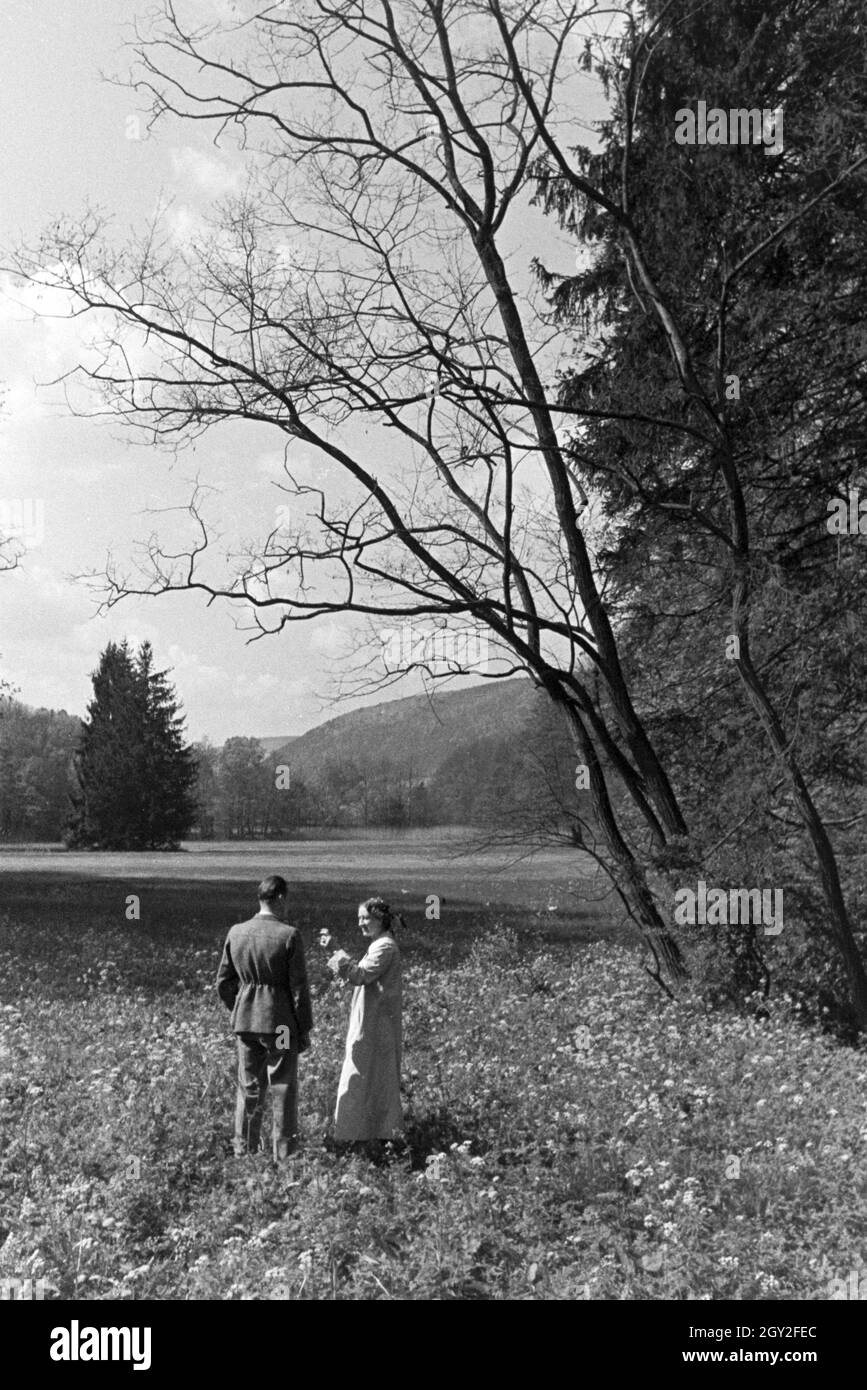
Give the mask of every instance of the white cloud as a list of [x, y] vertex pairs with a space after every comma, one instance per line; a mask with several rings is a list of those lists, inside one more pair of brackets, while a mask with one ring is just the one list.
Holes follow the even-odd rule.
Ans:
[[50, 283], [16, 285], [8, 274], [0, 283], [0, 380], [3, 384], [2, 399], [3, 422], [14, 421], [22, 424], [52, 413], [63, 396], [61, 386], [47, 386], [73, 370], [88, 354], [87, 344], [97, 325], [94, 317], [88, 320], [73, 317], [74, 300], [71, 294]]
[[190, 146], [175, 146], [169, 150], [174, 178], [186, 189], [192, 186], [198, 189], [210, 199], [214, 199], [239, 192], [242, 185], [242, 169], [225, 158], [220, 158]]
[[269, 673], [260, 673], [254, 677], [237, 676], [233, 683], [233, 691], [235, 695], [244, 697], [254, 701], [267, 697], [281, 690], [285, 684], [283, 678], [275, 674]]
[[[70, 698], [70, 687], [74, 686], [78, 704], [84, 706], [86, 673], [96, 664], [99, 644], [94, 628], [84, 621], [93, 607], [85, 592], [66, 583], [44, 565], [27, 556], [18, 570], [0, 577], [2, 597], [0, 604], [0, 664], [5, 675], [21, 688], [22, 698], [28, 703], [69, 709], [76, 701]], [[71, 648], [77, 655], [71, 662]], [[71, 668], [76, 672], [70, 682]]]
[[169, 666], [177, 680], [192, 684], [198, 689], [213, 695], [226, 680], [226, 673], [223, 668], [204, 662], [196, 654], [186, 650], [176, 643], [171, 643], [167, 650], [167, 659], [163, 664]]

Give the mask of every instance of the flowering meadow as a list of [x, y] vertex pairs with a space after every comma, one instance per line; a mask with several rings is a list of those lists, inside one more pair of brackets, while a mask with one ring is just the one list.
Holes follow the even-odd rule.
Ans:
[[[359, 1153], [339, 1154], [323, 1142], [338, 1079], [349, 1004], [348, 990], [326, 981], [313, 927], [326, 887], [307, 885], [300, 915], [316, 995], [312, 1049], [300, 1059], [303, 1148], [283, 1170], [263, 1154], [236, 1160], [230, 1151], [235, 1056], [226, 1012], [216, 999], [213, 980], [227, 922], [204, 921], [201, 908], [176, 893], [153, 927], [107, 915], [82, 883], [38, 907], [0, 914], [0, 978], [3, 992], [0, 1061], [0, 1278], [42, 1279], [49, 1299], [821, 1299], [867, 1295], [867, 1055], [802, 1027], [783, 1001], [741, 1013], [709, 1011], [697, 998], [669, 1002], [643, 969], [640, 952], [616, 940], [571, 943], [500, 922], [482, 909], [471, 937], [416, 917], [403, 937], [406, 1142], [375, 1162]], [[358, 950], [350, 930], [337, 943]]]

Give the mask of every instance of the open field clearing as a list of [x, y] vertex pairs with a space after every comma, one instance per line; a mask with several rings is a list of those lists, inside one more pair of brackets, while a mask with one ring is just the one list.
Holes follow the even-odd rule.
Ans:
[[[529, 861], [493, 886], [489, 864], [447, 879], [443, 861], [362, 846], [315, 846], [294, 879], [294, 917], [304, 931], [315, 989], [316, 1026], [311, 1051], [301, 1059], [302, 1153], [284, 1173], [262, 1156], [238, 1161], [229, 1155], [234, 1047], [212, 984], [225, 928], [250, 908], [251, 886], [261, 871], [296, 855], [259, 846], [175, 856], [21, 856], [4, 856], [0, 961], [3, 986], [1, 1275], [45, 1279], [49, 1297], [156, 1299], [634, 1298], [828, 1299], [839, 1283], [863, 1278], [867, 1058], [800, 1029], [779, 1007], [762, 1021], [666, 1002], [641, 968], [640, 955], [576, 912], [547, 912], [559, 889], [550, 867]], [[349, 998], [339, 985], [327, 985], [314, 930], [328, 924], [338, 943], [356, 951], [352, 910], [362, 890], [407, 886], [408, 929], [404, 936], [406, 1150], [381, 1166], [323, 1148], [342, 1053]], [[444, 883], [442, 919], [425, 921], [423, 895]], [[124, 900], [139, 895], [141, 920], [125, 921]], [[473, 881], [476, 901], [457, 894]]]

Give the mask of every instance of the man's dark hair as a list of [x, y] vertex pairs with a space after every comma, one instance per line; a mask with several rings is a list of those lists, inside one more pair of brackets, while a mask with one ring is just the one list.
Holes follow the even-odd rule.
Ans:
[[280, 875], [273, 874], [264, 878], [260, 883], [258, 889], [258, 901], [272, 902], [279, 898], [287, 896], [288, 888], [286, 880]]

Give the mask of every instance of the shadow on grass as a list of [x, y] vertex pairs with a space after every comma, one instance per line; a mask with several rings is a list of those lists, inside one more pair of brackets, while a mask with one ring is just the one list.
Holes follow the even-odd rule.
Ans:
[[[96, 983], [70, 971], [69, 964], [97, 973], [111, 961], [105, 982], [155, 992], [201, 988], [201, 967], [216, 967], [227, 929], [256, 912], [255, 885], [248, 880], [106, 877], [37, 869], [0, 872], [0, 949], [12, 952], [16, 965], [5, 972], [7, 986], [18, 987], [28, 980], [39, 988], [41, 997], [79, 997]], [[478, 898], [446, 892], [439, 900], [440, 919], [427, 919], [424, 893], [409, 893], [392, 899], [408, 923], [399, 938], [408, 965], [414, 959], [448, 968], [464, 959], [478, 938], [499, 925], [514, 930], [522, 947], [559, 944], [568, 949], [598, 940], [625, 940], [610, 918], [610, 902], [570, 900], [554, 912], [537, 905], [495, 900], [496, 883], [480, 877]], [[373, 890], [370, 882], [351, 879], [330, 883], [303, 880], [292, 882], [289, 919], [302, 930], [309, 958], [319, 961], [318, 931], [326, 927], [333, 937], [329, 952], [339, 946], [356, 955], [364, 946], [355, 924], [358, 903]]]
[[338, 1158], [357, 1154], [379, 1166], [388, 1166], [396, 1161], [404, 1166], [409, 1159], [409, 1168], [423, 1172], [432, 1156], [448, 1152], [452, 1146], [469, 1141], [475, 1152], [478, 1147], [478, 1120], [468, 1122], [466, 1117], [460, 1119], [445, 1106], [418, 1116], [407, 1113], [403, 1135], [392, 1140], [359, 1141], [352, 1143], [338, 1143], [326, 1136], [323, 1146], [325, 1151]]

